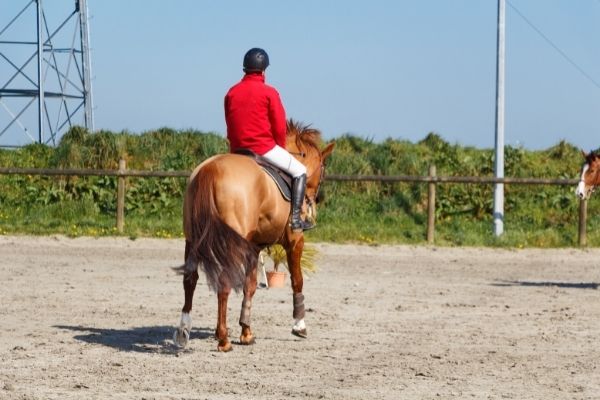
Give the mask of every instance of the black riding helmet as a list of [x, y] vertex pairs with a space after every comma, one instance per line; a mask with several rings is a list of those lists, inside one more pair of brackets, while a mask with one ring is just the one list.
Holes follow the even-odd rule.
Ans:
[[243, 62], [243, 68], [244, 72], [261, 72], [265, 70], [269, 65], [269, 59], [268, 55], [264, 49], [258, 48], [252, 48], [245, 54]]

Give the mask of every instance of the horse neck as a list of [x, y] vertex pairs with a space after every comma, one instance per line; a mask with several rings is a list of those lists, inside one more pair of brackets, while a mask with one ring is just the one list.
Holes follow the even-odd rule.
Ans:
[[592, 181], [591, 185], [596, 186], [600, 186], [600, 166], [596, 166], [596, 170], [595, 177], [594, 175]]

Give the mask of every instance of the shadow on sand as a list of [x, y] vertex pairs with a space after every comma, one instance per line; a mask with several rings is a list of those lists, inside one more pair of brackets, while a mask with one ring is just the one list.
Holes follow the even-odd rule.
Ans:
[[584, 282], [579, 283], [565, 282], [537, 281], [500, 281], [496, 283], [492, 283], [492, 286], [513, 286], [536, 287], [550, 287], [552, 286], [561, 288], [580, 289], [591, 289], [595, 290], [599, 288], [600, 283], [588, 282], [590, 283]]
[[[81, 333], [74, 336], [74, 339], [93, 344], [99, 344], [117, 349], [121, 351], [136, 352], [159, 353], [175, 353], [181, 350], [173, 344], [172, 337], [175, 327], [173, 326], [162, 326], [138, 327], [126, 329], [96, 328], [78, 326], [56, 325], [53, 327], [61, 329]], [[195, 339], [205, 339], [214, 337], [214, 330], [206, 328], [193, 329], [190, 336], [190, 340]]]

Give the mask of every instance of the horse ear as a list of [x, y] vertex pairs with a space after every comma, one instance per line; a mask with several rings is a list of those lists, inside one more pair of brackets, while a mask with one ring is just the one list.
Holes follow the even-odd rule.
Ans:
[[322, 159], [324, 160], [331, 155], [335, 146], [335, 142], [332, 142], [325, 147], [325, 149], [321, 151]]

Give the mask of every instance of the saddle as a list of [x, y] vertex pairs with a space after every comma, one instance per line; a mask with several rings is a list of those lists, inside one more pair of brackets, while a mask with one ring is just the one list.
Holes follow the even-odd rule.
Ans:
[[257, 163], [273, 180], [276, 184], [283, 198], [290, 203], [291, 197], [292, 177], [285, 171], [273, 165], [265, 158], [248, 149], [236, 149], [234, 153], [250, 157], [254, 159]]

